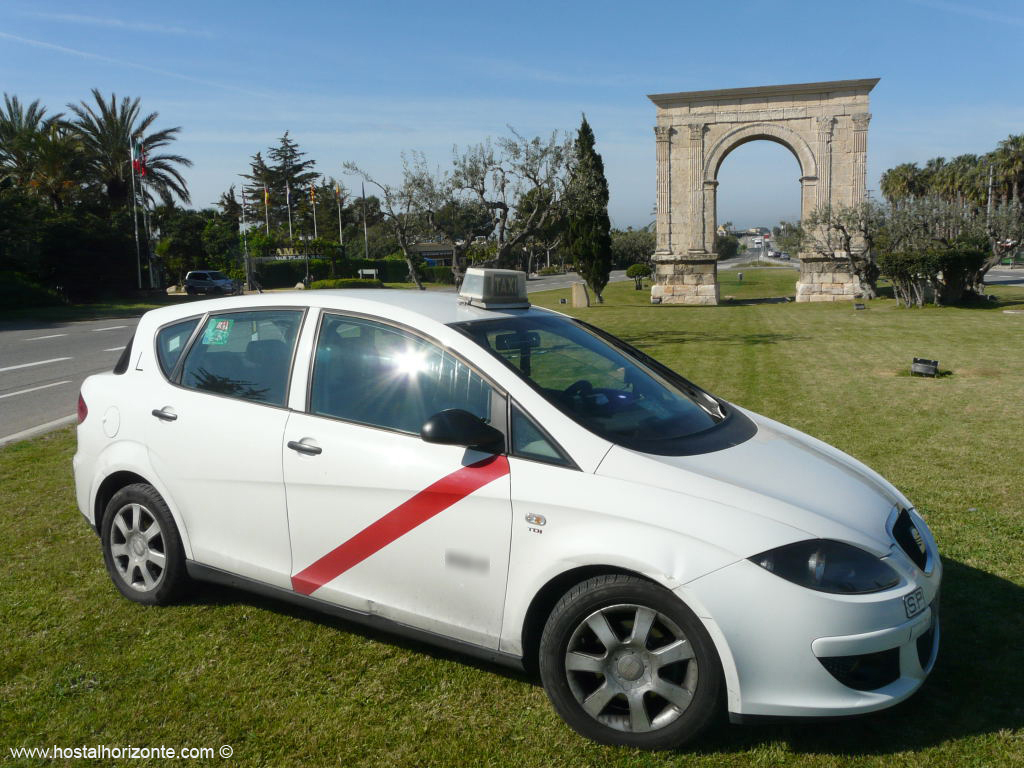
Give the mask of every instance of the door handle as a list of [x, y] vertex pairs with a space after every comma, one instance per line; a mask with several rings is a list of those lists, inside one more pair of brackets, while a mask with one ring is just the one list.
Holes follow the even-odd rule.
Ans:
[[297, 441], [288, 441], [287, 447], [300, 453], [308, 455], [318, 455], [322, 453], [322, 448]]
[[154, 409], [150, 412], [153, 416], [165, 421], [175, 421], [178, 417], [175, 413], [167, 411], [163, 409]]

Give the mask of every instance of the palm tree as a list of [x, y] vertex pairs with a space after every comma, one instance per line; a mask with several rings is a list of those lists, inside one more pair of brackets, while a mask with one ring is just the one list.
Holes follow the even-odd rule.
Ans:
[[41, 106], [39, 100], [34, 101], [26, 108], [17, 97], [4, 93], [4, 105], [0, 110], [0, 180], [9, 179], [19, 186], [24, 187], [31, 177], [35, 160], [35, 145], [37, 136], [61, 120], [61, 114], [46, 118], [46, 108]]
[[159, 115], [155, 111], [141, 118], [139, 100], [125, 97], [118, 103], [115, 94], [111, 94], [109, 102], [105, 101], [99, 90], [94, 88], [92, 94], [95, 101], [95, 106], [85, 103], [67, 105], [76, 117], [74, 125], [81, 136], [88, 163], [88, 172], [93, 184], [101, 190], [115, 207], [129, 204], [132, 190], [130, 152], [131, 143], [141, 143], [146, 153], [146, 185], [158, 195], [165, 204], [170, 204], [175, 194], [185, 203], [191, 202], [186, 183], [176, 166], [191, 167], [192, 162], [183, 156], [172, 154], [158, 154], [157, 150], [170, 145], [181, 130], [179, 126], [146, 134]]
[[1024, 134], [1012, 135], [1000, 142], [996, 152], [997, 170], [1000, 174], [1004, 183], [1012, 189], [1010, 199], [1022, 202], [1021, 193], [1021, 183], [1024, 178]]
[[68, 123], [58, 122], [50, 125], [47, 130], [36, 135], [33, 146], [34, 164], [27, 187], [48, 199], [57, 211], [62, 209], [84, 185], [86, 166], [81, 140], [77, 132]]
[[904, 163], [888, 170], [881, 176], [880, 187], [883, 195], [891, 204], [898, 207], [901, 202], [918, 197], [924, 193], [924, 186], [921, 169], [914, 163]]
[[928, 160], [921, 172], [922, 181], [924, 188], [921, 194], [935, 194], [941, 197], [940, 188], [940, 182], [944, 174], [943, 172], [946, 165], [946, 160], [942, 157], [937, 157]]

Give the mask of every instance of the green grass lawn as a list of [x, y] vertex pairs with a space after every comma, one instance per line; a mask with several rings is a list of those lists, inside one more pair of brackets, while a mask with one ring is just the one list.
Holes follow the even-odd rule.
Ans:
[[[1021, 766], [1024, 762], [1022, 639], [1024, 635], [1024, 445], [1020, 415], [1024, 398], [1024, 317], [999, 310], [1024, 307], [1024, 289], [998, 286], [999, 305], [991, 308], [902, 310], [883, 298], [856, 312], [850, 304], [734, 303], [717, 307], [655, 306], [629, 282], [608, 286], [605, 304], [572, 312], [623, 337], [718, 394], [831, 442], [878, 469], [913, 499], [933, 527], [945, 560], [942, 652], [932, 677], [911, 701], [885, 713], [828, 725], [720, 726], [691, 750], [665, 755], [598, 746], [575, 735], [556, 716], [535, 680], [236, 591], [206, 586], [182, 606], [144, 609], [121, 598], [105, 574], [97, 540], [75, 510], [70, 469], [75, 437], [69, 429], [0, 450], [0, 750], [12, 746], [103, 744], [233, 746], [235, 765], [526, 766]], [[950, 374], [935, 380], [905, 375], [913, 356], [935, 357]], [[530, 295], [535, 303], [565, 310], [568, 290]]]

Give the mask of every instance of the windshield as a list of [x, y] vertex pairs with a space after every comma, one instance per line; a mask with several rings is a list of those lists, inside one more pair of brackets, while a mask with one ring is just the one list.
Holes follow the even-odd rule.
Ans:
[[692, 453], [681, 449], [680, 441], [711, 430], [729, 417], [722, 402], [623, 343], [568, 317], [536, 315], [461, 323], [455, 326], [525, 379], [551, 403], [590, 430], [611, 441], [640, 451], [662, 454]]
[[224, 280], [228, 279], [224, 273], [217, 271], [208, 273], [210, 278], [216, 280]]

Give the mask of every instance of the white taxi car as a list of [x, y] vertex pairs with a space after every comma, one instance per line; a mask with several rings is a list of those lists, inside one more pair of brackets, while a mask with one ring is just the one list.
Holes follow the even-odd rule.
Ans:
[[934, 664], [939, 641], [938, 606], [941, 566], [934, 539], [908, 499], [875, 472], [822, 442], [714, 396], [616, 338], [577, 319], [528, 305], [523, 273], [470, 269], [460, 295], [389, 290], [321, 291], [215, 299], [147, 312], [114, 372], [88, 378], [81, 389], [75, 475], [79, 509], [99, 533], [107, 569], [121, 594], [140, 603], [165, 604], [191, 579], [236, 585], [504, 663], [538, 669], [556, 711], [578, 732], [605, 743], [657, 748], [676, 746], [698, 734], [725, 705], [733, 722], [760, 717], [846, 716], [892, 706], [917, 690]]

